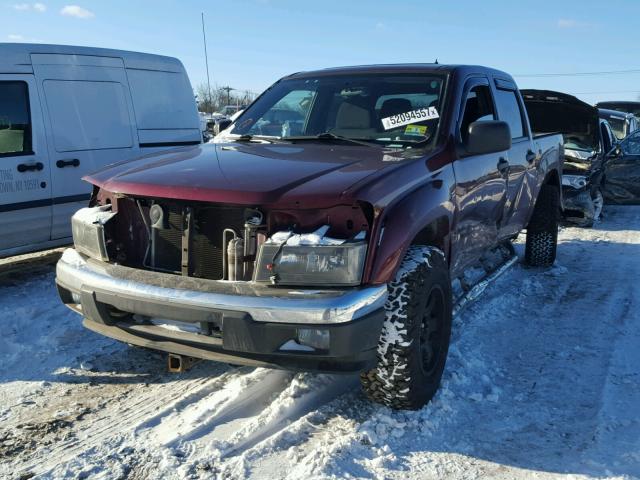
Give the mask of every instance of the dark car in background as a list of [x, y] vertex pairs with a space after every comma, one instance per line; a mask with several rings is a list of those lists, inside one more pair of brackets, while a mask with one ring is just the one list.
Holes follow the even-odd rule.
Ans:
[[526, 106], [533, 131], [537, 133], [562, 133], [564, 137], [564, 156], [563, 179], [564, 218], [568, 221], [586, 227], [592, 226], [601, 214], [603, 203], [602, 191], [604, 178], [604, 168], [608, 153], [613, 149], [617, 141], [608, 122], [601, 119], [597, 108], [584, 102], [573, 96], [556, 91], [526, 89], [521, 90]]
[[616, 204], [640, 204], [640, 129], [625, 138], [613, 151], [605, 167], [605, 183], [603, 193], [606, 202]]
[[621, 140], [628, 136], [631, 133], [637, 130], [639, 126], [639, 120], [634, 114], [620, 111], [598, 108], [600, 118], [606, 120], [609, 124], [617, 140]]

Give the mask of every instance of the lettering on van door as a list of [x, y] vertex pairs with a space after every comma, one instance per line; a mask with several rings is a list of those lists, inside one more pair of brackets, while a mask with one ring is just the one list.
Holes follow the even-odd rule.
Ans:
[[37, 190], [39, 185], [39, 179], [14, 179], [13, 172], [8, 169], [0, 169], [0, 194], [5, 194], [18, 193], [28, 191]]

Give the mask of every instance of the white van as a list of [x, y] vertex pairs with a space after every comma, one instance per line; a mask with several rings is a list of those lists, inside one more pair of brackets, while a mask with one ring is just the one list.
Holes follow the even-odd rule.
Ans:
[[80, 178], [111, 163], [128, 159], [156, 150], [201, 143], [202, 137], [194, 94], [183, 65], [177, 59], [155, 55], [93, 48], [68, 46], [0, 43], [0, 257], [8, 256], [69, 243], [71, 235], [70, 217], [78, 209], [87, 204], [91, 188]]

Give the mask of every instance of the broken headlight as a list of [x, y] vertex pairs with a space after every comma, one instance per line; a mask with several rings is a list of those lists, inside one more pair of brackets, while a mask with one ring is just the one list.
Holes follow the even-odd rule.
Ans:
[[276, 244], [266, 243], [261, 246], [254, 279], [259, 282], [270, 282], [277, 285], [294, 285], [353, 286], [360, 285], [364, 268], [367, 246], [365, 241], [345, 242], [340, 245], [296, 245]]
[[580, 175], [562, 175], [562, 186], [569, 186], [575, 189], [579, 190], [585, 188], [587, 184], [587, 177]]
[[117, 214], [111, 211], [111, 205], [88, 208], [83, 208], [77, 211], [73, 216], [71, 220], [74, 245], [77, 251], [97, 260], [108, 261], [109, 258], [106, 247], [105, 232], [105, 225]]

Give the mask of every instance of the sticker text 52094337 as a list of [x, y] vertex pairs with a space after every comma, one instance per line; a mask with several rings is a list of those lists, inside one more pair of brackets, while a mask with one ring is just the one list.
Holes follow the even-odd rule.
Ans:
[[439, 115], [435, 107], [431, 107], [427, 108], [423, 108], [395, 115], [381, 119], [384, 128], [387, 130], [410, 124], [439, 118]]

